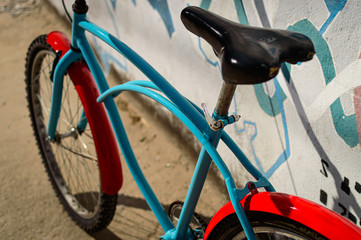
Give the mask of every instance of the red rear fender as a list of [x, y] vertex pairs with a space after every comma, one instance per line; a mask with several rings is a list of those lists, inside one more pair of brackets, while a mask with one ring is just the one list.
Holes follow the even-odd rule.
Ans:
[[[270, 213], [286, 217], [309, 227], [330, 239], [361, 239], [361, 229], [357, 226], [347, 219], [332, 211], [308, 200], [298, 197], [280, 193], [271, 192], [264, 192], [252, 195], [247, 196], [240, 202], [246, 211], [258, 211]], [[236, 212], [230, 202], [225, 205], [216, 213], [207, 227], [204, 240], [208, 238], [207, 237], [214, 227], [225, 217]]]
[[[96, 86], [96, 84], [88, 67], [84, 62], [72, 63], [67, 70], [67, 72], [71, 78], [74, 84], [83, 105], [87, 117], [88, 123], [91, 127], [97, 154], [100, 173], [102, 190], [109, 195], [115, 195], [120, 189], [123, 181], [121, 163], [115, 137], [109, 120], [104, 105], [96, 102], [99, 92]], [[61, 57], [70, 49], [70, 41], [62, 32], [52, 32], [48, 35], [47, 40], [48, 44], [56, 51], [62, 51]]]

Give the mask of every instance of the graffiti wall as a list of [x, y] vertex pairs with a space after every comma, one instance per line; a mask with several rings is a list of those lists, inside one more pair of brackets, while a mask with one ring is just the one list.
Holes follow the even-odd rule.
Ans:
[[[137, 0], [103, 0], [101, 1], [88, 1], [90, 6], [89, 19], [95, 22], [129, 45], [149, 62], [184, 95], [197, 104], [204, 102], [213, 109], [222, 82], [219, 61], [205, 41], [186, 31], [180, 20], [180, 11], [188, 5], [196, 5], [239, 23], [255, 26], [286, 29], [303, 33], [311, 38], [316, 47], [316, 57], [310, 62], [294, 65], [284, 64], [280, 73], [277, 77], [263, 84], [238, 87], [230, 110], [243, 116], [238, 123], [228, 127], [229, 132], [256, 166], [274, 183], [277, 190], [305, 197], [321, 204], [345, 216], [360, 226], [361, 208], [361, 151], [360, 147], [361, 131], [361, 31], [361, 4], [356, 0], [243, 0], [226, 1], [206, 0], [199, 1]], [[118, 71], [126, 72], [129, 79], [143, 79], [146, 78], [121, 56], [116, 54], [109, 48], [101, 44], [97, 39], [90, 37], [108, 73], [111, 63]], [[247, 176], [242, 173], [239, 163], [221, 145], [221, 152], [238, 183], [243, 183]], [[62, 12], [60, 1], [52, 0], [53, 4]], [[68, 1], [69, 10], [72, 1]]]

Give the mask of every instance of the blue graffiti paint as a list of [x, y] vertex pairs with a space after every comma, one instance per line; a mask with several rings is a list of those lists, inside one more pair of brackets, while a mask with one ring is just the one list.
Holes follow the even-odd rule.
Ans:
[[[110, 53], [102, 49], [101, 48], [96, 37], [92, 37], [94, 45], [96, 49], [102, 63], [104, 70], [105, 74], [108, 75], [110, 71], [110, 63], [112, 63], [120, 68], [126, 72], [128, 72], [127, 62], [126, 61], [124, 57], [118, 57], [120, 56], [115, 57], [110, 54]], [[119, 38], [119, 33], [118, 29], [113, 13], [110, 6], [109, 5], [108, 0], [104, 0], [105, 3], [115, 31], [115, 35]], [[116, 0], [109, 0], [114, 11], [116, 4]], [[121, 60], [122, 58], [123, 62], [121, 62], [120, 58]]]
[[238, 19], [240, 24], [249, 25], [248, 20], [246, 16], [245, 10], [243, 4], [244, 3], [240, 0], [234, 0], [235, 5], [237, 13]]
[[[105, 50], [101, 48], [96, 37], [92, 37], [94, 45], [96, 49], [103, 66], [105, 74], [108, 75], [110, 71], [110, 63], [112, 63], [120, 68], [126, 72], [128, 72], [127, 62], [126, 61], [124, 57], [118, 57], [120, 56], [115, 57]], [[114, 28], [116, 37], [119, 38], [120, 36], [117, 24], [115, 20], [113, 12], [115, 9], [117, 0], [109, 0], [104, 0], [107, 10], [112, 22], [112, 24]], [[124, 60], [123, 61], [122, 63], [120, 59]], [[109, 4], [110, 1], [111, 7]]]
[[[260, 171], [264, 174], [266, 178], [270, 178], [275, 172], [290, 156], [290, 143], [288, 129], [284, 107], [282, 97], [282, 89], [279, 84], [277, 78], [274, 78], [273, 81], [275, 85], [275, 90], [276, 88], [275, 94], [277, 97], [278, 107], [280, 111], [282, 119], [282, 123], [284, 131], [285, 147], [284, 151], [280, 155], [272, 166], [266, 171], [262, 166], [256, 153], [253, 142], [257, 136], [257, 127], [255, 122], [247, 121], [243, 121], [243, 128], [239, 129], [237, 125], [238, 124], [234, 124], [236, 132], [241, 133], [245, 132], [246, 128], [246, 125], [253, 127], [255, 132], [252, 136], [250, 140], [250, 144], [255, 161]], [[236, 96], [234, 96], [234, 103], [235, 109], [234, 114], [238, 113], [237, 105]]]
[[[221, 68], [220, 64], [218, 60], [214, 61], [213, 61], [208, 57], [203, 48], [201, 39], [202, 38], [198, 37], [198, 45], [201, 52], [204, 57], [209, 64], [213, 66], [218, 68], [221, 73]], [[206, 10], [208, 10], [210, 6], [211, 2], [211, 0], [202, 0], [200, 7]]]
[[[261, 108], [265, 111], [264, 112], [270, 116], [276, 117], [277, 115], [281, 114], [283, 129], [284, 129], [285, 147], [284, 151], [281, 154], [265, 175], [267, 178], [271, 177], [274, 173], [290, 156], [290, 146], [288, 129], [285, 112], [283, 104], [287, 97], [282, 89], [279, 84], [277, 78], [273, 79], [276, 91], [272, 98], [266, 94], [264, 89], [263, 84], [255, 85], [254, 87], [257, 99]], [[263, 1], [259, 0], [260, 1], [255, 1], [256, 7], [262, 23], [264, 27], [271, 27], [264, 7]], [[283, 64], [282, 67], [287, 69], [289, 66]], [[290, 76], [285, 76], [289, 83]]]
[[358, 135], [356, 118], [355, 114], [352, 114], [348, 116], [346, 116], [342, 106], [340, 98], [338, 98], [332, 103], [330, 107], [332, 116], [332, 119], [337, 133], [351, 148], [355, 147], [359, 142], [359, 138]]
[[92, 36], [93, 41], [94, 45], [103, 67], [105, 75], [109, 75], [111, 63], [117, 66], [121, 69], [126, 72], [128, 72], [127, 62], [126, 62], [124, 58], [122, 58], [124, 62], [123, 63], [119, 60], [119, 56], [115, 57], [110, 54], [110, 53], [106, 51], [101, 48], [98, 42], [98, 39], [94, 36]]
[[209, 64], [215, 67], [218, 67], [219, 71], [221, 71], [221, 68], [218, 60], [214, 61], [210, 60], [203, 49], [201, 39], [202, 38], [198, 37], [198, 42], [199, 48], [202, 54], [206, 60]]
[[[276, 116], [280, 114], [280, 110], [276, 101], [276, 97], [275, 93], [272, 97], [267, 95], [265, 92], [263, 84], [256, 84], [258, 85], [254, 85], [254, 88], [257, 99], [260, 106], [265, 113], [270, 116]], [[266, 27], [271, 28], [270, 23], [262, 0], [256, 0], [255, 5], [263, 27]], [[281, 88], [282, 103], [287, 97]], [[243, 10], [242, 14], [246, 15], [245, 14], [244, 7]], [[284, 67], [284, 64], [281, 66]]]
[[[326, 41], [321, 34], [309, 20], [304, 19], [291, 26], [287, 28], [288, 30], [300, 32], [308, 36], [313, 41], [317, 53], [316, 56], [319, 60], [325, 80], [327, 86], [335, 77], [336, 73], [330, 49]], [[346, 144], [352, 148], [356, 146], [359, 142], [359, 138], [357, 129], [356, 117], [354, 113], [346, 117], [340, 99], [340, 97], [333, 102], [330, 107], [332, 119], [335, 129], [337, 133], [343, 140]], [[290, 76], [290, 69], [282, 69], [282, 71], [286, 73], [285, 76], [287, 75]]]
[[[248, 121], [244, 120], [243, 123], [243, 128], [238, 128], [237, 124], [233, 124], [237, 133], [242, 133], [246, 131], [246, 126], [251, 127], [254, 129], [254, 133], [251, 137], [250, 142], [249, 141], [252, 151], [256, 164], [263, 175], [265, 175], [264, 169], [263, 168], [257, 156], [253, 143], [255, 139], [257, 136], [257, 127], [255, 122]], [[235, 109], [233, 114], [238, 114], [238, 109], [237, 104], [236, 97], [234, 94], [234, 103]]]
[[[359, 142], [359, 138], [357, 128], [356, 118], [355, 114], [353, 114], [346, 116], [342, 107], [340, 97], [333, 102], [330, 107], [333, 121], [336, 131], [341, 138], [351, 147], [355, 147]], [[334, 19], [339, 12], [346, 6], [347, 0], [325, 0], [326, 5], [330, 13], [330, 15], [319, 31], [320, 35], [323, 35], [327, 28]]]
[[[157, 10], [157, 11], [161, 17], [164, 24], [165, 24], [169, 37], [171, 37], [175, 30], [174, 28], [173, 21], [171, 16], [170, 11], [167, 0], [148, 0], [148, 1], [153, 8], [153, 9]], [[132, 0], [133, 5], [136, 6], [137, 6], [136, 0]]]
[[[287, 30], [299, 32], [304, 34], [310, 38], [314, 42], [316, 52], [316, 56], [319, 60], [321, 64], [322, 71], [325, 79], [326, 85], [330, 83], [334, 78], [336, 74], [332, 57], [330, 49], [326, 41], [312, 23], [308, 19], [304, 19], [287, 28]], [[283, 72], [286, 72], [285, 76], [290, 76], [289, 72], [287, 73], [285, 68], [281, 68]]]
[[[114, 27], [115, 33], [117, 38], [121, 37], [120, 36], [116, 21], [115, 20], [114, 15], [111, 9], [110, 8], [110, 7], [107, 0], [105, 0], [105, 5], [106, 3], [107, 10], [111, 19], [113, 27]], [[117, 0], [113, 1], [115, 0], [110, 0], [110, 1], [112, 5], [114, 11], [115, 9], [115, 1]]]
[[283, 103], [281, 91], [282, 89], [279, 84], [277, 78], [273, 79], [275, 85], [277, 100], [278, 100], [278, 104], [282, 118], [282, 122], [284, 131], [285, 144], [285, 148], [284, 152], [280, 155], [276, 161], [266, 173], [265, 176], [269, 179], [274, 173], [283, 163], [287, 161], [287, 160], [290, 156], [290, 145], [288, 129], [286, 118], [286, 116]]
[[168, 4], [167, 0], [148, 0], [148, 1], [154, 9], [156, 9], [161, 17], [167, 29], [169, 37], [171, 37], [174, 32], [174, 27]]
[[208, 10], [210, 6], [212, 0], [202, 0], [202, 1], [200, 5], [201, 8]]
[[116, 4], [117, 0], [110, 0], [110, 1], [112, 5], [113, 10], [117, 9], [116, 8]]
[[[272, 117], [274, 117], [280, 114], [281, 110], [280, 110], [276, 94], [275, 94], [271, 97], [267, 95], [264, 88], [264, 84], [256, 84], [258, 85], [254, 85], [255, 94], [258, 101], [259, 105], [266, 114]], [[281, 101], [283, 102], [285, 101], [287, 97], [282, 88], [280, 89]]]
[[325, 0], [325, 3], [330, 13], [330, 15], [326, 21], [323, 25], [320, 30], [320, 34], [322, 35], [326, 30], [327, 28], [334, 19], [339, 12], [343, 9], [347, 2], [347, 0]]
[[325, 3], [330, 13], [334, 12], [338, 12], [342, 10], [347, 2], [347, 0], [325, 0]]
[[[240, 24], [248, 25], [248, 20], [246, 16], [242, 0], [234, 0], [235, 7], [237, 12], [238, 19]], [[202, 0], [200, 6], [202, 8], [208, 10], [212, 1], [213, 0]]]

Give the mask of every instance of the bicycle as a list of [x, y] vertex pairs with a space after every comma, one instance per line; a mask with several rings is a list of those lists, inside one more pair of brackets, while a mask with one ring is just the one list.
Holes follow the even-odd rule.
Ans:
[[[311, 60], [315, 52], [313, 45], [309, 38], [299, 33], [251, 27], [234, 23], [205, 10], [195, 7], [186, 7], [181, 14], [181, 19], [188, 30], [204, 39], [211, 45], [222, 64], [223, 84], [214, 113], [210, 115], [204, 104], [201, 109], [184, 97], [132, 49], [101, 28], [86, 20], [87, 6], [85, 0], [75, 0], [73, 5], [72, 36], [70, 41], [62, 32], [53, 32], [38, 37], [30, 45], [26, 58], [26, 88], [32, 124], [45, 167], [57, 196], [72, 219], [87, 232], [99, 231], [110, 223], [115, 213], [118, 192], [122, 185], [122, 170], [116, 141], [137, 184], [164, 231], [160, 239], [257, 239], [274, 239], [342, 239], [346, 236], [351, 239], [361, 239], [361, 231], [357, 226], [330, 210], [302, 198], [276, 192], [270, 182], [254, 167], [227, 133], [223, 131], [224, 127], [238, 121], [241, 116], [228, 114], [228, 109], [237, 85], [262, 83], [276, 76], [282, 62], [296, 63]], [[201, 143], [202, 147], [185, 201], [172, 204], [167, 214], [150, 187], [139, 166], [131, 147], [114, 100], [117, 95], [125, 91], [140, 93], [160, 103], [181, 120]], [[142, 71], [151, 81], [132, 81], [110, 88], [85, 35], [86, 31], [97, 37], [122, 54]], [[212, 161], [224, 178], [231, 201], [221, 208], [213, 217], [207, 226], [194, 211]], [[238, 189], [228, 169], [216, 149], [220, 141], [224, 142], [245, 168], [257, 180], [248, 182], [243, 189]], [[265, 191], [259, 192], [262, 187]]]

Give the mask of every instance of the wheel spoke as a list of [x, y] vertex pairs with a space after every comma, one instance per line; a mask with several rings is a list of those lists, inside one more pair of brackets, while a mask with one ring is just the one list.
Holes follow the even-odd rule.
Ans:
[[62, 145], [58, 145], [62, 148], [66, 150], [83, 158], [86, 159], [94, 161], [97, 161], [97, 158], [94, 156], [88, 155], [90, 154], [81, 153], [80, 151], [76, 151], [69, 147], [65, 146], [61, 144]]

